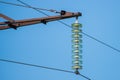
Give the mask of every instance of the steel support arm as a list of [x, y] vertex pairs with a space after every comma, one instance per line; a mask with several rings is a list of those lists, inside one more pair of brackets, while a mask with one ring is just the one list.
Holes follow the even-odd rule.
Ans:
[[35, 24], [42, 23], [46, 24], [48, 22], [55, 21], [68, 18], [76, 17], [81, 16], [81, 13], [77, 12], [79, 13], [75, 13], [67, 12], [63, 15], [51, 16], [40, 18], [24, 19], [25, 20], [9, 20], [5, 22], [0, 22], [0, 30], [2, 30], [12, 28], [17, 29], [19, 27], [30, 25]]

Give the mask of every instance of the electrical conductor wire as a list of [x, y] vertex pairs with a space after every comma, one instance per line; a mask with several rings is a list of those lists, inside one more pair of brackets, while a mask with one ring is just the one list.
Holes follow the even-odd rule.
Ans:
[[[26, 63], [15, 61], [4, 59], [0, 59], [0, 61], [5, 62], [13, 63], [18, 64], [29, 66], [34, 67], [42, 68], [51, 70], [64, 72], [71, 73], [72, 73], [75, 74], [73, 73], [75, 72], [66, 70], [54, 68], [44, 66], [32, 64]], [[78, 74], [81, 76], [89, 80], [91, 79], [81, 74]]]
[[33, 8], [37, 10], [40, 10], [53, 12], [58, 13], [57, 11], [52, 9], [48, 9], [38, 8], [30, 6], [26, 6], [19, 4], [12, 3], [3, 1], [0, 1], [0, 3], [11, 5], [16, 6], [28, 8]]

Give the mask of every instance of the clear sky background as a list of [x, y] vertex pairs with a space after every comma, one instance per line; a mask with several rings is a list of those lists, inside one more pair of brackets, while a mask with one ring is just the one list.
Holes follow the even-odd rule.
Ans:
[[[3, 30], [0, 31], [0, 58], [29, 63], [61, 69], [70, 70], [72, 71], [71, 66], [72, 66], [72, 62], [71, 33], [71, 28], [68, 27], [62, 24], [55, 21], [56, 22], [51, 22], [46, 25], [42, 24], [30, 25], [31, 26], [21, 27], [16, 30], [13, 29]], [[57, 11], [64, 10], [74, 12], [82, 12], [83, 16], [79, 18], [79, 22], [83, 24], [83, 32], [84, 32], [104, 42], [109, 44], [118, 49], [120, 49], [120, 36], [119, 38], [120, 32], [120, 1], [118, 0], [21, 0], [33, 6], [42, 8], [59, 10]], [[99, 43], [92, 39], [84, 35], [83, 36], [83, 68], [80, 72], [85, 75], [89, 77], [93, 80], [120, 80], [120, 52], [115, 51], [110, 48], [103, 45], [103, 44]], [[78, 76], [74, 74], [61, 72], [32, 67], [12, 63], [0, 62], [0, 80], [87, 80], [82, 77]], [[32, 9], [7, 5], [0, 3], [0, 13], [4, 14], [16, 20], [23, 19], [42, 17], [46, 16]], [[68, 19], [62, 20], [62, 21], [70, 25], [74, 22], [75, 22], [75, 18], [70, 18], [72, 19]], [[1, 1], [5, 1], [20, 4], [20, 3], [15, 0], [0, 0]], [[48, 12], [44, 12], [52, 16], [56, 15], [56, 14]], [[0, 21], [4, 21], [4, 20], [0, 18]]]

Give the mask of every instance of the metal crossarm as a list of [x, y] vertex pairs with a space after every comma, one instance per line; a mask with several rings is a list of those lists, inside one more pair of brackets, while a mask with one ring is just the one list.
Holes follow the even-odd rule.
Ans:
[[68, 12], [64, 12], [66, 13], [62, 15], [52, 16], [45, 17], [39, 18], [35, 18], [29, 19], [19, 20], [15, 20], [11, 19], [6, 16], [2, 16], [8, 20], [9, 21], [4, 22], [0, 22], [0, 30], [2, 30], [12, 28], [17, 29], [19, 27], [30, 25], [41, 23], [46, 24], [48, 22], [60, 20], [68, 18], [77, 17], [82, 15], [80, 12], [76, 13]]

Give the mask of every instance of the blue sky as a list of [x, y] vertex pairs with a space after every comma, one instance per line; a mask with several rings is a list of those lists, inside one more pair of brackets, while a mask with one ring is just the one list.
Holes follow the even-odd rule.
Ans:
[[[68, 27], [62, 24], [55, 21], [56, 22], [51, 22], [46, 25], [42, 24], [37, 24], [24, 27], [21, 27], [16, 30], [13, 29], [3, 30], [0, 31], [0, 58], [23, 62], [28, 63], [36, 64], [50, 67], [68, 70], [71, 70], [72, 62], [71, 33], [71, 28]], [[120, 1], [118, 0], [89, 0], [91, 1], [85, 0], [51, 0], [53, 1], [45, 0], [21, 0], [33, 6], [42, 8], [59, 10], [57, 11], [64, 10], [74, 12], [82, 12], [84, 16], [80, 17], [79, 18], [79, 22], [84, 25], [83, 26], [83, 32], [84, 32], [96, 38], [109, 44], [118, 49], [120, 49], [120, 36], [119, 38], [120, 30], [119, 32], [120, 26], [120, 13], [119, 9], [120, 5]], [[119, 70], [120, 65], [119, 63], [120, 57], [120, 53], [114, 50], [99, 43], [92, 39], [87, 37], [88, 36], [83, 35], [83, 68], [80, 72], [85, 75], [89, 77], [93, 80], [120, 80], [120, 68]], [[0, 80], [36, 80], [40, 79], [45, 80], [56, 80], [60, 79], [69, 80], [73, 79], [74, 80], [87, 80], [79, 76], [73, 74], [55, 71], [38, 68], [30, 67], [17, 64], [2, 62], [0, 62]], [[46, 16], [34, 10], [26, 8], [2, 4], [0, 2], [0, 13], [4, 14], [16, 20], [40, 17]], [[74, 22], [75, 22], [75, 18], [70, 18], [72, 19], [68, 19], [62, 20], [62, 21], [70, 25]], [[20, 4], [20, 3], [15, 0], [3, 0], [5, 1]], [[52, 16], [56, 15], [56, 14], [48, 12], [44, 12]], [[4, 21], [1, 19], [0, 17], [0, 21]]]

